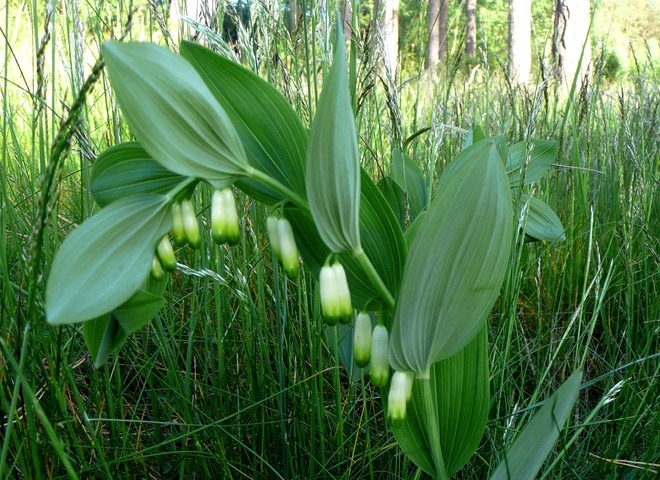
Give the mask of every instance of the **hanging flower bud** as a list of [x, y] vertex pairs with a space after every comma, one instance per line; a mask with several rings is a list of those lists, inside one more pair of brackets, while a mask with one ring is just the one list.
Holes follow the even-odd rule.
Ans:
[[320, 288], [322, 313], [328, 325], [336, 325], [337, 321], [345, 322], [350, 321], [352, 314], [352, 308], [350, 294], [344, 270], [340, 262], [331, 266], [327, 265], [322, 267], [320, 275]]
[[158, 258], [155, 254], [152, 261], [151, 273], [152, 277], [156, 280], [160, 280], [162, 279], [164, 275], [164, 271]]
[[212, 220], [211, 220], [213, 240], [217, 243], [226, 243], [230, 245], [234, 245], [238, 243], [240, 239], [240, 229], [234, 194], [230, 188], [220, 190], [216, 190], [213, 195], [212, 200]]
[[371, 353], [370, 376], [372, 384], [382, 387], [386, 386], [389, 376], [389, 369], [388, 350], [389, 338], [387, 328], [383, 325], [377, 325], [374, 329], [372, 335]]
[[174, 241], [177, 245], [183, 245], [186, 239], [185, 235], [183, 217], [181, 204], [176, 202], [172, 204], [172, 233]]
[[280, 240], [278, 230], [278, 225], [279, 219], [274, 216], [269, 216], [267, 219], [267, 230], [270, 242], [271, 247], [276, 258], [279, 263], [282, 255], [281, 253]]
[[353, 313], [350, 292], [344, 268], [341, 264], [337, 262], [332, 267], [335, 274], [335, 280], [340, 300], [340, 312], [339, 321], [345, 324], [351, 321]]
[[388, 398], [387, 417], [390, 424], [393, 428], [399, 428], [403, 423], [406, 417], [406, 406], [412, 395], [412, 389], [415, 375], [411, 372], [396, 371], [392, 377]]
[[194, 209], [192, 201], [188, 199], [182, 202], [181, 204], [185, 237], [191, 247], [195, 248], [195, 249], [199, 247], [201, 243], [200, 231], [198, 221]]
[[337, 294], [335, 284], [335, 275], [331, 266], [325, 266], [321, 268], [319, 284], [320, 282], [320, 287], [321, 307], [323, 316], [327, 325], [336, 325], [339, 317], [339, 310]]
[[354, 330], [353, 352], [355, 364], [359, 367], [364, 368], [369, 364], [371, 352], [372, 340], [372, 322], [369, 314], [362, 312], [356, 318]]
[[287, 276], [291, 279], [296, 279], [298, 276], [300, 268], [299, 257], [298, 251], [291, 226], [288, 220], [284, 219], [279, 219], [277, 226], [277, 237], [278, 239], [282, 265]]
[[169, 239], [169, 235], [165, 235], [161, 240], [158, 245], [157, 250], [158, 257], [163, 268], [167, 271], [175, 271], [177, 268], [177, 264], [175, 255], [171, 244]]

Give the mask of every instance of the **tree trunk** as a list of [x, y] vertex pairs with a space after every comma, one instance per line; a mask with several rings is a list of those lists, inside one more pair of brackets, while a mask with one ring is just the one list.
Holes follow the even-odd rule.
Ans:
[[448, 0], [429, 0], [427, 15], [429, 38], [426, 59], [426, 70], [434, 69], [440, 61], [445, 55], [446, 49], [448, 10]]
[[340, 5], [340, 13], [342, 20], [342, 26], [344, 35], [344, 39], [347, 41], [351, 38], [352, 32], [352, 23], [353, 19], [352, 14], [352, 0], [341, 0]]
[[580, 87], [588, 75], [591, 58], [591, 50], [588, 36], [590, 21], [590, 0], [557, 0], [555, 5], [553, 51], [555, 66], [555, 72], [559, 80], [566, 89], [570, 89], [575, 76], [578, 75], [577, 86]]
[[297, 27], [298, 17], [297, 4], [296, 0], [288, 0], [288, 9], [289, 7], [287, 26], [289, 33], [293, 33]]
[[467, 0], [466, 5], [466, 46], [465, 51], [468, 56], [472, 57], [476, 57], [476, 36], [477, 32], [476, 13], [477, 0]]
[[509, 0], [509, 76], [513, 84], [524, 84], [529, 81], [532, 57], [531, 50], [531, 8], [532, 0]]
[[382, 53], [383, 62], [386, 69], [390, 74], [392, 78], [395, 78], [398, 65], [398, 48], [399, 44], [398, 40], [399, 28], [399, 0], [380, 0], [375, 3], [377, 7], [375, 10], [378, 20], [378, 29], [377, 36], [379, 49]]

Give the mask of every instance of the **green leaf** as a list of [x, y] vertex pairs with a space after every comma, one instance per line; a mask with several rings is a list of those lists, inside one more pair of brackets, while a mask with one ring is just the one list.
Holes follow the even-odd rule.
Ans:
[[411, 243], [404, 270], [390, 342], [390, 362], [395, 370], [416, 372], [421, 378], [428, 378], [430, 365], [454, 354], [460, 350], [476, 335], [495, 302], [503, 281], [509, 256], [513, 231], [511, 199], [506, 174], [494, 140], [487, 140], [476, 143], [462, 152], [456, 160], [460, 166], [451, 170], [450, 176], [440, 180], [441, 189], [437, 194]]
[[[557, 157], [558, 147], [556, 141], [538, 140], [532, 141], [532, 148], [530, 158], [525, 170], [524, 185], [529, 185], [541, 179], [550, 172], [552, 167], [555, 162]], [[506, 166], [509, 177], [509, 182], [512, 187], [516, 187], [520, 186], [522, 172], [525, 167], [525, 161], [527, 154], [527, 148], [528, 144], [525, 142], [519, 142], [509, 147], [509, 153]]]
[[128, 334], [134, 333], [140, 329], [150, 321], [164, 305], [164, 298], [160, 295], [155, 294], [143, 289], [136, 292], [130, 299], [113, 312], [114, 316], [123, 330]]
[[479, 124], [475, 124], [470, 130], [467, 135], [463, 145], [464, 149], [479, 141], [484, 140], [486, 136], [482, 128]]
[[86, 344], [94, 361], [94, 365], [97, 369], [106, 362], [109, 357], [121, 347], [130, 334], [140, 329], [152, 319], [162, 307], [164, 303], [163, 297], [150, 292], [144, 289], [140, 289], [126, 302], [111, 313], [83, 323], [83, 333]]
[[578, 368], [546, 402], [541, 409], [536, 413], [515, 440], [505, 457], [493, 474], [490, 476], [490, 480], [533, 480], [543, 465], [546, 458], [553, 448], [559, 437], [559, 433], [566, 423], [577, 399], [582, 377], [582, 370]]
[[219, 188], [232, 184], [238, 177], [248, 174], [251, 168], [237, 133], [230, 119], [194, 68], [184, 59], [162, 47], [147, 43], [124, 43], [106, 42], [101, 49], [106, 62], [114, 92], [131, 128], [146, 151], [156, 160], [168, 169], [184, 176], [203, 178]]
[[[362, 240], [362, 247], [390, 292], [394, 294], [398, 291], [406, 255], [406, 245], [401, 227], [384, 197], [366, 172], [361, 170], [361, 196], [360, 229]], [[330, 251], [323, 241], [309, 213], [292, 207], [286, 207], [285, 216], [290, 220], [299, 250], [307, 268], [317, 276]], [[370, 282], [364, 275], [360, 266], [349, 252], [339, 256], [345, 269], [351, 292], [353, 305], [357, 309], [363, 309], [367, 304], [372, 312], [381, 306], [378, 293]]]
[[[487, 423], [490, 397], [489, 390], [489, 381], [487, 331], [484, 325], [477, 336], [458, 353], [432, 365], [430, 380], [415, 380], [412, 397], [407, 406], [407, 418], [401, 427], [393, 429], [394, 436], [402, 449], [412, 461], [429, 474], [441, 478], [443, 468], [449, 477], [463, 467], [474, 453], [483, 435]], [[429, 383], [430, 396], [425, 395], [425, 383]]]
[[552, 208], [539, 199], [523, 194], [521, 196], [521, 205], [527, 204], [528, 208], [525, 229], [525, 233], [533, 239], [552, 242], [565, 240], [565, 233], [563, 225]]
[[412, 223], [421, 212], [427, 207], [428, 201], [428, 194], [426, 182], [423, 173], [417, 164], [415, 163], [398, 149], [394, 149], [392, 153], [391, 177], [400, 187], [405, 193], [405, 197], [407, 202], [408, 223]]
[[[306, 197], [305, 182], [305, 154], [307, 146], [308, 134], [299, 117], [282, 95], [269, 84], [247, 69], [197, 44], [182, 41], [180, 53], [198, 72], [231, 120], [236, 130], [251, 164], [257, 169], [266, 173], [302, 197]], [[237, 181], [237, 186], [254, 198], [264, 203], [271, 205], [283, 200], [280, 195], [261, 183], [245, 178]]]
[[94, 362], [94, 367], [98, 368], [106, 362], [109, 356], [120, 348], [123, 344], [128, 336], [121, 328], [115, 317], [109, 313], [104, 315], [87, 321], [83, 324], [83, 336], [87, 347]]
[[[471, 161], [472, 155], [469, 147], [465, 147], [446, 167], [442, 173], [437, 186], [436, 189], [440, 191], [444, 188], [447, 182], [452, 179], [452, 176], [455, 171], [462, 167], [464, 163]], [[493, 143], [502, 163], [505, 164], [508, 157], [508, 146], [505, 138], [503, 135], [499, 135], [475, 142], [469, 146], [483, 145], [485, 143]]]
[[93, 167], [91, 182], [91, 190], [97, 203], [103, 207], [113, 202], [130, 195], [151, 193], [164, 194], [170, 191], [187, 178], [173, 173], [154, 160], [137, 142], [128, 142], [110, 148], [99, 155]]
[[341, 25], [338, 21], [333, 64], [326, 78], [318, 102], [316, 114], [312, 125], [306, 167], [306, 189], [313, 218], [323, 241], [333, 252], [354, 251], [360, 248], [359, 214], [360, 210], [360, 168], [354, 117], [350, 98], [347, 74], [347, 62]]
[[156, 244], [171, 227], [171, 216], [166, 197], [150, 194], [129, 196], [114, 202], [86, 221], [69, 235], [62, 244], [53, 262], [46, 290], [46, 315], [49, 323], [56, 324], [83, 322], [110, 312], [126, 302], [144, 283], [150, 271]]
[[378, 187], [395, 215], [402, 229], [405, 228], [406, 220], [406, 202], [405, 193], [396, 181], [395, 182], [392, 178], [387, 176], [381, 179], [382, 180], [378, 183]]

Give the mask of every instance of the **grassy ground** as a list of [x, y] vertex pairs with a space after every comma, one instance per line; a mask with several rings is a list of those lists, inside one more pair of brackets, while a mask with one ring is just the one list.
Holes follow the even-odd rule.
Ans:
[[[132, 337], [106, 367], [94, 370], [77, 326], [49, 327], [43, 319], [43, 293], [51, 259], [65, 235], [95, 210], [87, 179], [96, 154], [129, 136], [104, 76], [98, 78], [73, 127], [69, 153], [58, 168], [54, 202], [47, 204], [44, 243], [38, 253], [31, 248], [45, 190], [42, 181], [60, 124], [66, 119], [96, 60], [101, 39], [125, 32], [132, 4], [82, 6], [73, 0], [48, 13], [39, 2], [6, 4], [3, 17], [2, 140], [0, 187], [0, 271], [1, 275], [0, 346], [1, 478], [383, 478], [424, 478], [397, 447], [385, 423], [378, 391], [358, 377], [352, 382], [339, 362], [334, 342], [327, 339], [310, 276], [304, 272], [296, 284], [282, 276], [266, 244], [264, 207], [241, 196], [244, 241], [235, 248], [217, 248], [208, 240], [200, 251], [178, 251], [179, 262], [188, 266], [172, 276], [165, 308], [147, 328]], [[645, 66], [643, 56], [625, 83], [609, 86], [596, 73], [587, 87], [565, 102], [551, 86], [512, 90], [497, 71], [479, 71], [470, 83], [468, 71], [447, 72], [434, 81], [410, 71], [399, 91], [380, 78], [366, 43], [357, 42], [356, 94], [363, 164], [378, 177], [387, 166], [390, 148], [428, 127], [405, 146], [433, 183], [464, 141], [461, 132], [476, 121], [511, 141], [542, 137], [561, 141], [558, 165], [552, 177], [533, 187], [534, 194], [554, 207], [566, 228], [566, 242], [519, 245], [498, 305], [490, 321], [492, 403], [489, 426], [478, 452], [459, 476], [484, 479], [534, 410], [527, 409], [550, 394], [578, 365], [585, 365], [584, 383], [573, 417], [546, 465], [546, 478], [651, 478], [660, 471], [659, 335], [660, 331], [660, 194], [659, 95], [657, 73]], [[276, 85], [307, 121], [312, 116], [319, 76], [327, 57], [326, 14], [316, 10], [290, 38], [283, 22], [266, 13], [254, 16], [253, 39], [239, 33], [238, 57]], [[175, 37], [161, 9], [142, 7], [133, 15], [129, 38], [163, 41], [165, 31]], [[197, 209], [204, 215], [210, 192], [202, 192]]]

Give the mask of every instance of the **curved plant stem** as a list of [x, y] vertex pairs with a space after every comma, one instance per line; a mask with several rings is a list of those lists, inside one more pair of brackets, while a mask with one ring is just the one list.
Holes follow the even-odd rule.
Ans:
[[386, 303], [389, 308], [393, 310], [395, 305], [395, 301], [392, 295], [361, 246], [354, 250], [353, 255], [367, 275], [369, 279], [376, 289], [381, 297]]
[[428, 424], [429, 444], [430, 451], [435, 467], [435, 475], [438, 480], [450, 480], [447, 473], [441, 446], [440, 435], [437, 416], [437, 406], [433, 399], [430, 380], [420, 380], [418, 386], [423, 388], [424, 404], [427, 412], [427, 420], [429, 420], [429, 414], [428, 409], [432, 409]]
[[292, 202], [297, 207], [309, 211], [309, 205], [305, 199], [280, 183], [280, 182], [257, 169], [251, 168], [247, 171], [246, 176], [251, 179], [256, 180], [264, 184], [283, 196], [285, 198]]
[[172, 201], [182, 192], [187, 189], [191, 186], [199, 182], [199, 179], [191, 177], [189, 177], [177, 185], [171, 190], [167, 193], [166, 197], [168, 202]]

